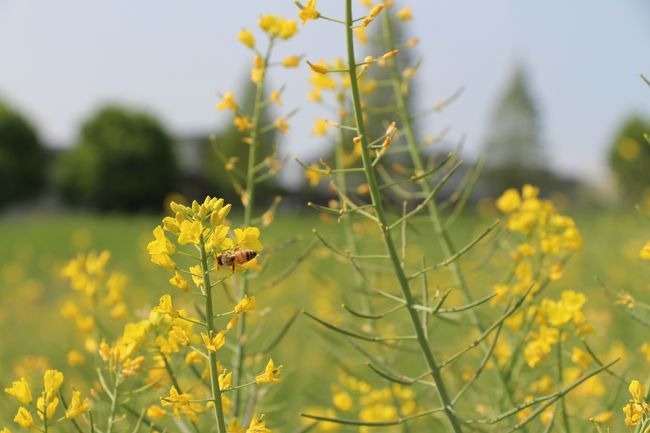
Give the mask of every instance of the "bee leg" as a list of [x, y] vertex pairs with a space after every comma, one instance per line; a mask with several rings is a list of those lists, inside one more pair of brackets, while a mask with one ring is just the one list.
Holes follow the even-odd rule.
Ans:
[[234, 260], [233, 261], [232, 266], [231, 268], [233, 273], [235, 272], [235, 266], [236, 264]]

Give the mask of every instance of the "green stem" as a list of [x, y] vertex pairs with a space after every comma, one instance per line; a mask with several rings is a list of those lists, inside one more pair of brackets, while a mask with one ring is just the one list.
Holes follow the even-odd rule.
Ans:
[[[562, 348], [562, 331], [563, 330], [559, 329], [559, 334], [557, 348], [558, 381], [559, 385], [561, 388], [563, 385], [563, 371]], [[563, 421], [564, 429], [566, 433], [570, 433], [571, 432], [569, 423], [565, 397], [563, 396], [561, 399], [562, 421]]]
[[44, 392], [42, 397], [44, 402], [43, 407], [43, 432], [46, 433], [48, 432], [48, 427], [47, 408], [47, 396], [45, 392]]
[[357, 78], [353, 34], [352, 0], [346, 0], [346, 30], [347, 56], [351, 90], [357, 127], [361, 140], [362, 159], [371, 198], [380, 226], [385, 246], [389, 255], [405, 301], [408, 306], [408, 311], [422, 354], [434, 380], [446, 416], [454, 432], [459, 433], [463, 431], [456, 415], [438, 366], [428, 342], [418, 315], [417, 311], [412, 308], [414, 301], [408, 281], [400, 262], [400, 258], [396, 249], [388, 224], [384, 210], [380, 192], [375, 173], [372, 166], [372, 161], [368, 148], [368, 138], [366, 134], [361, 106], [361, 102]]
[[[226, 429], [222, 404], [221, 391], [219, 386], [217, 365], [216, 352], [209, 350], [209, 365], [212, 395], [213, 397], [215, 416], [217, 421], [217, 433], [226, 433]], [[201, 260], [201, 265], [203, 276], [203, 282], [206, 295], [206, 319], [209, 338], [212, 338], [215, 330], [213, 316], [212, 287], [210, 281], [208, 262], [203, 238], [201, 238], [200, 246]]]
[[[412, 163], [417, 173], [424, 172], [424, 165], [413, 127], [412, 118], [408, 109], [405, 97], [401, 90], [403, 81], [395, 58], [390, 58], [389, 65], [397, 109], [399, 114]], [[435, 200], [431, 200], [426, 204], [430, 220], [436, 234], [440, 246], [446, 259], [453, 257], [458, 253], [441, 219]], [[449, 268], [455, 283], [460, 289], [467, 303], [473, 302], [474, 300], [460, 268], [459, 259], [449, 262]], [[384, 38], [385, 47], [389, 52], [395, 49], [392, 32], [392, 26], [389, 14], [383, 15]], [[514, 404], [513, 391], [501, 370], [497, 368], [497, 375], [511, 404]], [[469, 310], [469, 317], [472, 324], [482, 333], [486, 328], [474, 310]], [[426, 181], [421, 181], [421, 186], [425, 197], [432, 189]], [[489, 349], [489, 344], [485, 343], [481, 346], [486, 354]]]
[[119, 371], [115, 374], [115, 380], [111, 396], [111, 403], [107, 426], [106, 433], [112, 433], [113, 428], [114, 424], [117, 405], [118, 397], [118, 391], [120, 383], [120, 377], [121, 375]]

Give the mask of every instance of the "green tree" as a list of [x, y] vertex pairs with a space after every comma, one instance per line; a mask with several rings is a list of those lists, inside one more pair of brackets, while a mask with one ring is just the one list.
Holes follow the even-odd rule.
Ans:
[[546, 162], [541, 137], [538, 110], [528, 84], [528, 80], [524, 68], [519, 66], [515, 71], [509, 84], [499, 101], [491, 118], [491, 127], [485, 147], [486, 169], [486, 177], [495, 189], [502, 189], [506, 187], [515, 187], [527, 182], [532, 182], [541, 173], [546, 173], [545, 166]]
[[4, 205], [10, 202], [30, 197], [37, 193], [44, 184], [45, 174], [45, 154], [34, 127], [20, 114], [4, 103], [0, 102], [0, 186], [0, 205]]
[[625, 120], [613, 140], [609, 154], [610, 167], [618, 183], [621, 198], [626, 201], [637, 202], [646, 194], [650, 195], [650, 143], [646, 142], [645, 135], [650, 129], [650, 120], [644, 119], [640, 116], [634, 115]]
[[109, 105], [100, 109], [83, 124], [75, 147], [62, 157], [57, 166], [57, 182], [65, 199], [72, 203], [92, 206], [101, 209], [123, 209], [128, 210], [157, 209], [162, 206], [165, 196], [174, 189], [177, 169], [170, 137], [159, 122], [149, 114], [119, 106]]

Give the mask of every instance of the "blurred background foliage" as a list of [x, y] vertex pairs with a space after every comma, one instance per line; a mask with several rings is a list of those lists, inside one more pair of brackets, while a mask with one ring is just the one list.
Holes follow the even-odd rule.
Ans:
[[620, 197], [626, 203], [650, 202], [650, 143], [647, 139], [647, 134], [650, 129], [650, 119], [644, 119], [638, 115], [633, 115], [623, 123], [613, 140], [609, 156], [610, 167], [616, 179]]
[[11, 202], [32, 197], [40, 191], [44, 184], [46, 177], [46, 160], [45, 151], [39, 139], [35, 126], [19, 113], [0, 100], [0, 207]]
[[[107, 105], [100, 107], [81, 124], [75, 144], [67, 148], [45, 147], [39, 139], [38, 128], [6, 102], [0, 102], [0, 177], [3, 187], [0, 191], [0, 207], [37, 200], [36, 205], [55, 202], [56, 206], [109, 211], [160, 211], [167, 196], [179, 193], [191, 199], [210, 194], [238, 201], [237, 185], [243, 182], [243, 174], [248, 163], [248, 146], [242, 140], [243, 134], [229, 122], [213, 132], [174, 135], [150, 112], [123, 105]], [[608, 161], [615, 187], [603, 195], [602, 189], [575, 177], [558, 174], [548, 162], [543, 120], [524, 66], [519, 64], [514, 70], [494, 108], [482, 155], [478, 159], [465, 155], [461, 173], [472, 171], [484, 158], [485, 166], [470, 201], [477, 203], [484, 197], [494, 197], [509, 187], [520, 187], [526, 183], [537, 184], [546, 194], [561, 193], [580, 205], [612, 206], [639, 203], [643, 209], [650, 209], [650, 146], [645, 135], [650, 128], [650, 120], [634, 113], [623, 119], [618, 132], [611, 140]], [[325, 202], [334, 196], [324, 185], [314, 190], [304, 182], [288, 182], [281, 177], [260, 184], [260, 206], [266, 206], [275, 195], [283, 195], [288, 204], [302, 204], [307, 200]], [[264, 133], [255, 164], [279, 164], [281, 135], [272, 130]], [[443, 137], [426, 138], [416, 129], [416, 134], [424, 144], [422, 152], [427, 159], [445, 156], [449, 151], [462, 150], [462, 143], [453, 143]], [[347, 152], [352, 150], [351, 134], [345, 131], [339, 135], [321, 139], [322, 159], [332, 166], [336, 140], [344, 139]], [[370, 106], [381, 107], [390, 104], [392, 89], [379, 85], [368, 97]], [[255, 89], [246, 78], [237, 93], [243, 110], [251, 110]], [[381, 135], [387, 126], [380, 112], [370, 112], [368, 124], [374, 135]], [[372, 68], [367, 82], [380, 82], [388, 77], [386, 68]], [[273, 124], [272, 110], [262, 110], [262, 125]], [[388, 165], [400, 165], [403, 161], [399, 154], [386, 157]], [[382, 43], [372, 34], [366, 52], [379, 49], [372, 45]], [[458, 185], [451, 182], [446, 189], [449, 196]], [[408, 85], [418, 87], [417, 75]], [[406, 59], [407, 64], [417, 65], [417, 59]], [[418, 95], [411, 87], [410, 95]], [[413, 105], [413, 96], [406, 101]]]
[[66, 202], [88, 206], [101, 210], [117, 209], [128, 210], [160, 210], [164, 197], [176, 188], [177, 166], [171, 137], [158, 120], [150, 114], [124, 107], [110, 105], [101, 108], [82, 124], [78, 139], [73, 148], [66, 152], [56, 163], [56, 184]]

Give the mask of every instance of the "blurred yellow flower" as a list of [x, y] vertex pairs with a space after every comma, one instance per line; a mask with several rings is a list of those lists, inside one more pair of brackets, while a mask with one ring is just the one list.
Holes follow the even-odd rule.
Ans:
[[25, 428], [29, 429], [35, 427], [34, 421], [32, 416], [30, 412], [25, 408], [21, 406], [18, 410], [14, 418], [14, 422]]
[[307, 0], [307, 2], [303, 8], [302, 7], [298, 15], [301, 20], [303, 25], [310, 20], [316, 20], [321, 14], [315, 9], [317, 0]]
[[177, 271], [176, 271], [173, 277], [169, 279], [170, 284], [180, 289], [181, 290], [186, 292], [190, 290], [189, 285], [189, 284], [185, 278]]
[[498, 198], [496, 203], [497, 207], [501, 212], [506, 213], [511, 213], [519, 207], [521, 203], [521, 199], [519, 193], [516, 189], [512, 188], [507, 190]]
[[29, 404], [32, 400], [32, 396], [31, 391], [27, 380], [22, 376], [19, 381], [14, 381], [11, 387], [5, 388], [4, 392], [12, 396], [22, 404]]
[[72, 419], [90, 410], [90, 401], [86, 397], [82, 402], [80, 391], [73, 391], [71, 400], [65, 413], [65, 417], [68, 419]]
[[235, 307], [234, 310], [237, 313], [254, 311], [256, 307], [256, 297], [252, 296], [245, 295]]
[[160, 298], [158, 306], [154, 307], [152, 311], [159, 313], [166, 314], [174, 318], [180, 317], [178, 311], [173, 307], [171, 295], [165, 294]]
[[[158, 405], [152, 405], [147, 408], [146, 415], [149, 418], [156, 420], [158, 420], [162, 418], [167, 415], [167, 413], [163, 408]], [[197, 352], [192, 352], [195, 353]]]
[[300, 56], [294, 55], [289, 55], [291, 56], [284, 57], [282, 60], [282, 65], [287, 68], [293, 68], [297, 67], [300, 63]]
[[[216, 109], [219, 111], [226, 109], [230, 110], [234, 112], [236, 111], [238, 107], [236, 102], [234, 96], [233, 92], [226, 92], [223, 96], [221, 101], [217, 104]], [[171, 217], [167, 217], [166, 219]]]
[[650, 241], [648, 241], [643, 247], [640, 252], [639, 255], [641, 259], [650, 261]]
[[395, 16], [400, 20], [405, 21], [411, 21], [413, 18], [412, 11], [410, 6], [406, 6], [398, 11]]
[[237, 35], [237, 39], [241, 42], [246, 46], [251, 49], [255, 47], [255, 39], [253, 34], [250, 30], [246, 29], [242, 29]]
[[252, 125], [248, 117], [244, 116], [238, 116], [232, 121], [235, 126], [240, 132], [244, 132], [252, 128]]

